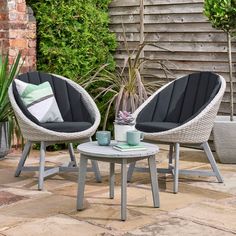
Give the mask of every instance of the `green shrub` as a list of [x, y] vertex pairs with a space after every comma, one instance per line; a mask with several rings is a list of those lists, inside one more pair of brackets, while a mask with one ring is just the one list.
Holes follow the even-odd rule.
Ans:
[[208, 18], [214, 28], [222, 30], [226, 32], [228, 32], [235, 33], [236, 25], [235, 16], [236, 18], [236, 0], [217, 0], [219, 1], [213, 0], [205, 0], [204, 3], [204, 13]]
[[83, 76], [93, 69], [95, 70], [105, 63], [109, 63], [109, 69], [115, 69], [115, 64], [112, 53], [116, 48], [116, 42], [115, 35], [109, 32], [108, 25], [109, 21], [108, 12], [108, 5], [111, 0], [28, 0], [27, 4], [31, 6], [34, 12], [37, 22], [37, 41], [38, 45], [37, 54], [37, 64], [38, 70], [59, 74], [75, 80], [79, 77]]
[[227, 44], [228, 58], [229, 68], [230, 88], [230, 120], [233, 121], [234, 119], [234, 104], [233, 73], [232, 52], [232, 44], [231, 46], [232, 37], [236, 36], [236, 0], [204, 0], [204, 13], [211, 23], [213, 27], [217, 29], [222, 30], [227, 33], [227, 40], [228, 46]]

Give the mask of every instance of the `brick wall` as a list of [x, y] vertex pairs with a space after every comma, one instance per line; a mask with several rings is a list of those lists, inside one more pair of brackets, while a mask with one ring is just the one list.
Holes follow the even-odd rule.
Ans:
[[0, 0], [0, 46], [3, 53], [9, 52], [9, 60], [11, 64], [19, 51], [21, 51], [24, 59], [24, 64], [22, 68], [22, 72], [30, 71], [35, 70], [36, 66], [36, 22], [31, 9], [26, 6], [25, 0]]

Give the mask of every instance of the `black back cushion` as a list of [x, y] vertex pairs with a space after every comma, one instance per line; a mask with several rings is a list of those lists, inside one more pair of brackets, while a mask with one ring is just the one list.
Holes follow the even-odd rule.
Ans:
[[220, 81], [218, 75], [210, 72], [202, 72], [198, 73], [194, 73], [176, 80], [169, 85], [153, 98], [151, 102], [140, 112], [137, 118], [137, 123], [142, 122], [169, 122], [181, 124], [186, 122], [191, 119], [204, 109], [210, 102], [215, 96], [219, 90], [220, 86]]
[[[21, 81], [37, 85], [47, 81], [49, 82], [52, 88], [62, 116], [64, 121], [71, 122], [88, 122], [93, 123], [94, 121], [88, 111], [83, 101], [80, 93], [76, 90], [67, 82], [53, 75], [41, 72], [33, 72], [22, 74], [17, 77]], [[21, 109], [24, 114], [31, 120], [36, 123], [39, 124], [39, 123], [28, 111], [21, 100], [17, 91], [15, 83], [13, 81], [13, 93], [15, 97], [16, 101], [18, 105]]]

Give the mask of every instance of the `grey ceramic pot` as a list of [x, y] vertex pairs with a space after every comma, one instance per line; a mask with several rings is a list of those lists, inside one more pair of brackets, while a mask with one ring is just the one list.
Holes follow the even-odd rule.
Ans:
[[6, 157], [5, 156], [8, 154], [9, 150], [9, 145], [8, 126], [8, 122], [0, 122], [0, 158]]

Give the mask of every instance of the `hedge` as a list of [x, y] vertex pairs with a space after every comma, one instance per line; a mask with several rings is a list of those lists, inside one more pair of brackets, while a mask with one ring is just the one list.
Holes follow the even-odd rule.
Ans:
[[98, 68], [105, 63], [109, 63], [109, 69], [115, 69], [115, 62], [112, 55], [115, 50], [117, 45], [115, 35], [109, 31], [108, 26], [109, 22], [108, 11], [109, 0], [28, 0], [27, 3], [33, 9], [37, 22], [37, 64], [38, 70], [59, 74], [74, 80], [85, 75], [90, 71]]

